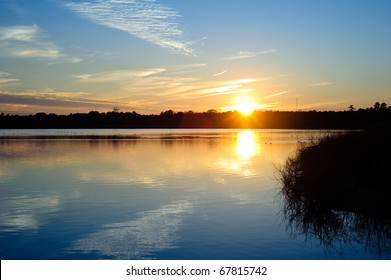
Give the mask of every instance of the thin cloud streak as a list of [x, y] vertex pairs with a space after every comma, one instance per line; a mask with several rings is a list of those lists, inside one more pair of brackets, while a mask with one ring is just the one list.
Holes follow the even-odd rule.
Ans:
[[0, 86], [3, 85], [15, 84], [15, 83], [19, 82], [19, 79], [17, 79], [13, 78], [11, 74], [7, 72], [0, 72]]
[[285, 91], [277, 93], [264, 97], [264, 99], [267, 99], [282, 95], [291, 92], [289, 91]]
[[[346, 100], [341, 100], [339, 101], [319, 102], [316, 103], [300, 104], [298, 109], [300, 110], [317, 109], [327, 108], [329, 107], [343, 104], [348, 103]], [[292, 108], [294, 108], [293, 106]]]
[[256, 57], [260, 55], [263, 55], [273, 53], [278, 51], [274, 49], [269, 49], [271, 50], [265, 50], [254, 52], [244, 51], [240, 51], [235, 55], [230, 56], [225, 58], [225, 60], [232, 61], [230, 60], [235, 60], [251, 58]]
[[33, 48], [21, 50], [16, 50], [11, 52], [11, 53], [13, 56], [22, 57], [32, 57], [51, 58], [55, 58], [59, 57], [60, 53], [58, 49], [52, 48], [49, 45], [48, 48], [44, 49], [45, 48]]
[[236, 90], [232, 90], [230, 89], [229, 91], [225, 91], [213, 93], [205, 95], [206, 97], [217, 96], [223, 95], [240, 94], [252, 92], [255, 90], [253, 89], [246, 89]]
[[246, 84], [254, 82], [258, 81], [256, 80], [258, 79], [250, 78], [244, 78], [242, 79], [236, 80], [225, 82], [221, 83], [223, 84], [228, 85], [243, 84]]
[[229, 70], [227, 69], [223, 71], [212, 75], [212, 77], [215, 77], [220, 76], [224, 74]]
[[191, 42], [186, 42], [183, 38], [183, 32], [178, 25], [177, 20], [180, 16], [176, 10], [159, 3], [155, 0], [98, 0], [92, 1], [93, 0], [78, 3], [74, 2], [64, 4], [65, 7], [73, 11], [80, 16], [88, 19], [97, 24], [115, 29], [124, 31], [138, 38], [174, 52], [189, 55], [194, 55], [194, 51], [191, 47]]
[[214, 88], [210, 88], [212, 89], [205, 90], [205, 94], [206, 92], [207, 96], [210, 96], [216, 94], [226, 94], [231, 91], [236, 90], [242, 87], [242, 85], [240, 84], [233, 84], [235, 85], [230, 85]]
[[205, 80], [201, 78], [189, 78], [177, 76], [172, 76], [169, 71], [163, 75], [155, 75], [146, 77], [142, 79], [135, 79], [124, 87], [120, 89], [119, 95], [124, 99], [128, 99], [130, 95], [134, 98], [138, 97], [143, 98], [148, 95], [151, 100], [155, 100], [161, 103], [163, 96], [165, 101], [171, 100], [172, 101], [195, 99], [206, 97], [242, 93], [247, 93], [255, 90], [252, 88], [244, 88], [248, 84], [257, 81], [256, 79], [248, 78], [241, 79], [216, 83], [216, 82]]
[[219, 84], [221, 86], [210, 88], [210, 87], [198, 90], [193, 92], [191, 96], [194, 97], [200, 97], [202, 96], [207, 97], [224, 95], [233, 94], [248, 93], [254, 91], [254, 89], [250, 88], [243, 88], [245, 85], [254, 82], [258, 80], [250, 78], [249, 78], [245, 78], [243, 79], [223, 82]]
[[182, 99], [186, 99], [190, 93], [207, 87], [208, 82], [205, 82], [198, 79], [192, 78], [188, 78], [177, 76], [161, 76], [155, 75], [139, 79], [135, 79], [130, 83], [121, 89], [121, 93], [118, 95], [126, 95], [126, 98], [129, 98], [130, 94], [133, 98], [137, 97], [144, 98], [148, 95], [151, 100], [160, 100], [163, 96], [165, 100]]
[[112, 82], [127, 81], [130, 79], [147, 77], [162, 73], [167, 70], [164, 68], [154, 68], [156, 69], [133, 70], [121, 70], [117, 71], [105, 72], [93, 74], [85, 74], [73, 75], [71, 76], [81, 82]]
[[247, 93], [255, 90], [251, 88], [247, 89], [246, 88], [242, 89], [245, 85], [256, 81], [256, 79], [248, 78], [244, 78], [244, 79], [229, 81], [219, 83], [217, 87], [211, 87], [212, 82], [204, 83], [197, 83], [199, 84], [194, 86], [195, 90], [190, 92], [185, 96], [181, 99], [195, 98], [215, 96], [232, 94], [243, 93]]
[[309, 84], [306, 86], [311, 87], [315, 87], [328, 86], [332, 84], [333, 83], [327, 82], [321, 82], [319, 83]]
[[87, 93], [63, 92], [20, 92], [16, 93], [10, 92], [0, 91], [0, 104], [4, 105], [23, 106], [57, 107], [61, 107], [70, 108], [74, 107], [77, 108], [83, 107], [94, 108], [111, 108], [115, 105], [117, 105], [115, 102], [101, 99], [82, 97], [88, 95]]

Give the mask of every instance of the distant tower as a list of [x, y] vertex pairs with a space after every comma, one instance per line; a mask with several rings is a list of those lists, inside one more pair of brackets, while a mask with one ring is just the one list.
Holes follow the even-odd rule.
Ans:
[[296, 111], [298, 111], [298, 97], [296, 97]]

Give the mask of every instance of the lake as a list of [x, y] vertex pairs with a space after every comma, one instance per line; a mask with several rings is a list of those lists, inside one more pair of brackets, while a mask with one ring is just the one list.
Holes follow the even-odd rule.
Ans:
[[304, 143], [327, 133], [338, 133], [333, 131], [279, 130], [118, 130], [0, 130], [0, 259], [93, 259], [264, 259], [278, 260], [291, 259], [389, 259], [390, 255], [375, 249], [381, 242], [390, 244], [390, 239], [384, 237], [370, 243], [356, 238], [349, 240], [336, 239], [332, 246], [327, 246], [321, 236], [305, 233], [297, 229], [288, 222], [282, 210], [284, 202], [279, 192], [280, 186], [277, 169]]

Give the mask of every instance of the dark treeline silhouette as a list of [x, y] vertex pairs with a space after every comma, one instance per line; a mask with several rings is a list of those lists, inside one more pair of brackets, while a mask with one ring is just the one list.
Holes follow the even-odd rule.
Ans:
[[277, 129], [358, 129], [368, 127], [380, 123], [389, 122], [391, 119], [391, 108], [384, 103], [375, 102], [374, 107], [356, 110], [353, 105], [349, 106], [349, 110], [345, 111], [299, 111], [295, 112], [287, 111], [259, 111], [253, 112], [250, 116], [244, 117], [238, 111], [224, 112], [218, 112], [215, 110], [199, 113], [190, 111], [186, 112], [176, 112], [169, 110], [156, 114], [145, 115], [134, 112], [119, 112], [118, 108], [110, 112], [105, 113], [96, 111], [92, 111], [88, 113], [80, 113], [65, 115], [39, 113], [32, 115], [13, 115], [0, 113], [0, 128], [4, 129], [9, 128], [27, 128], [31, 129], [38, 128], [254, 128]]

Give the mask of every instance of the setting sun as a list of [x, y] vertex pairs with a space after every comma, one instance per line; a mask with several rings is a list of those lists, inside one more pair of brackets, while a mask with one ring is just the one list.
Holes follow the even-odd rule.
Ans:
[[258, 105], [251, 101], [251, 100], [243, 98], [243, 99], [240, 100], [236, 106], [236, 110], [238, 110], [242, 115], [247, 116], [251, 114], [252, 112], [258, 108]]

